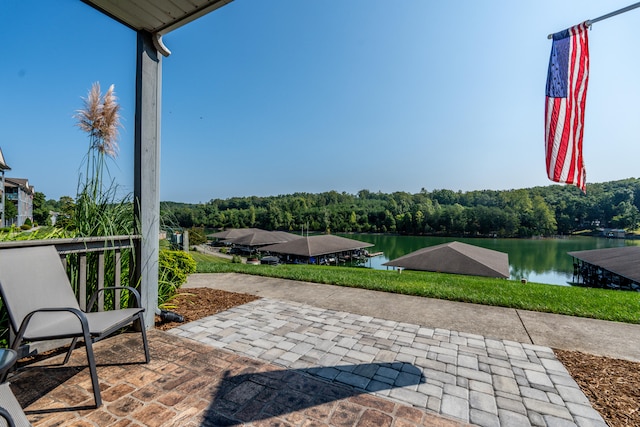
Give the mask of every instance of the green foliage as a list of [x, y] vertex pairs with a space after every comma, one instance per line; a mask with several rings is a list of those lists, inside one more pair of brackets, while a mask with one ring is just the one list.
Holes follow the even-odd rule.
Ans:
[[45, 225], [50, 224], [50, 218], [49, 211], [55, 211], [52, 204], [48, 204], [45, 197], [44, 193], [35, 191], [33, 198], [33, 218], [36, 223]]
[[[78, 121], [77, 126], [88, 135], [87, 153], [83, 160], [86, 173], [78, 177], [78, 186], [75, 200], [67, 196], [61, 198], [56, 210], [59, 214], [56, 226], [63, 228], [70, 236], [77, 237], [129, 235], [133, 234], [134, 223], [133, 216], [133, 204], [130, 195], [119, 195], [119, 187], [112, 181], [105, 184], [105, 172], [108, 176], [107, 158], [115, 159], [118, 151], [117, 137], [120, 126], [119, 108], [112, 85], [103, 96], [100, 92], [100, 85], [95, 82], [84, 102], [84, 108], [77, 111], [75, 117]], [[89, 253], [86, 258], [87, 266], [87, 294], [91, 295], [97, 288], [99, 269], [97, 253]], [[67, 255], [68, 273], [73, 287], [77, 291], [79, 286], [80, 268], [80, 258], [76, 255]], [[133, 267], [131, 263], [134, 256], [129, 248], [121, 253], [121, 273], [119, 285], [128, 285], [129, 272]], [[111, 285], [115, 283], [116, 259], [115, 254], [106, 252], [104, 260], [104, 282]], [[120, 303], [126, 306], [128, 302], [128, 294], [124, 292]], [[113, 307], [113, 301], [108, 301], [105, 294], [105, 307]], [[41, 204], [44, 197], [38, 197]]]
[[190, 245], [198, 245], [206, 243], [207, 241], [206, 235], [203, 227], [193, 227], [189, 229], [188, 228], [189, 234], [189, 241]]
[[73, 215], [66, 228], [77, 236], [111, 236], [132, 234], [134, 221], [133, 204], [130, 195], [123, 197], [118, 196], [118, 187], [114, 184], [110, 188], [105, 189], [94, 197], [90, 195], [91, 190], [86, 188], [81, 190], [74, 205]]
[[242, 262], [242, 260], [240, 256], [238, 255], [233, 255], [232, 260], [231, 258], [231, 263], [236, 264], [241, 264]]
[[33, 227], [31, 225], [24, 223], [26, 224], [21, 225], [20, 228], [22, 230], [27, 231], [25, 230], [29, 230]]
[[437, 189], [430, 192], [424, 189], [415, 194], [404, 192], [385, 193], [362, 190], [355, 195], [333, 191], [318, 194], [300, 193], [267, 197], [236, 197], [224, 200], [216, 199], [197, 205], [169, 202], [162, 202], [162, 211], [171, 214], [182, 227], [192, 227], [195, 223], [210, 228], [232, 228], [255, 227], [264, 229], [293, 231], [306, 230], [341, 232], [379, 232], [418, 235], [422, 234], [513, 237], [546, 236], [558, 234], [568, 234], [581, 230], [599, 227], [614, 227], [632, 230], [640, 226], [640, 179], [631, 178], [619, 181], [589, 184], [586, 195], [574, 186], [552, 185], [544, 187], [503, 191], [485, 190], [465, 192]]
[[188, 275], [196, 272], [196, 262], [188, 252], [169, 250], [164, 249], [159, 252], [159, 269], [158, 292], [158, 304], [160, 307], [167, 304], [177, 292], [180, 287], [186, 282]]
[[40, 240], [49, 239], [70, 237], [64, 230], [52, 227], [40, 227], [39, 229], [26, 233], [19, 231], [19, 229], [14, 227], [8, 227], [6, 228], [0, 229], [0, 241], [33, 240]]
[[5, 195], [4, 205], [5, 211], [4, 213], [5, 219], [8, 222], [15, 219], [18, 215], [18, 211], [16, 206], [12, 201], [7, 198], [7, 195]]
[[188, 275], [194, 273], [196, 270], [196, 263], [192, 256], [188, 253], [183, 251], [167, 250], [163, 250], [159, 252], [159, 267], [164, 273], [165, 278], [178, 286], [178, 287], [185, 283]]

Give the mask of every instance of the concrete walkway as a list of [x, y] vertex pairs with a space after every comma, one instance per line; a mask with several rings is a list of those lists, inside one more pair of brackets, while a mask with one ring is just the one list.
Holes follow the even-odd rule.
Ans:
[[[548, 346], [593, 352], [593, 347], [587, 338], [601, 336], [616, 347], [617, 327], [625, 328], [636, 337], [640, 336], [640, 327], [512, 310], [286, 280], [231, 274], [192, 274], [186, 287], [207, 287], [260, 295], [262, 299], [174, 329], [171, 333], [243, 355], [260, 359], [375, 395], [480, 426], [607, 426]], [[630, 349], [622, 351], [627, 359], [638, 358]], [[612, 349], [605, 346], [596, 347], [611, 356]], [[620, 342], [635, 341], [627, 335]], [[579, 333], [572, 334], [572, 328], [581, 328]]]

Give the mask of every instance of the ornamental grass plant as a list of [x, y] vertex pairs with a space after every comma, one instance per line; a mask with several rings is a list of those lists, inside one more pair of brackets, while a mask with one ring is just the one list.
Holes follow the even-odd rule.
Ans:
[[[83, 99], [84, 107], [75, 113], [78, 128], [88, 135], [88, 146], [86, 155], [81, 163], [76, 198], [72, 216], [66, 225], [67, 232], [74, 237], [110, 236], [133, 235], [134, 218], [132, 194], [121, 195], [120, 188], [110, 176], [108, 162], [115, 161], [119, 151], [118, 137], [121, 126], [120, 117], [120, 106], [117, 101], [113, 84], [103, 95], [99, 83], [94, 83], [88, 93], [87, 97]], [[97, 288], [98, 278], [98, 254], [90, 253], [87, 256], [87, 294], [91, 295]], [[131, 249], [125, 249], [121, 255], [121, 285], [128, 285], [131, 267], [134, 258]], [[78, 293], [80, 260], [80, 255], [74, 254], [67, 256], [69, 275], [74, 288]], [[108, 251], [104, 254], [104, 279], [106, 284], [113, 284], [115, 280], [115, 253]], [[113, 294], [106, 293], [105, 298], [105, 307], [113, 307]], [[127, 306], [128, 293], [123, 293], [121, 299], [122, 306]]]

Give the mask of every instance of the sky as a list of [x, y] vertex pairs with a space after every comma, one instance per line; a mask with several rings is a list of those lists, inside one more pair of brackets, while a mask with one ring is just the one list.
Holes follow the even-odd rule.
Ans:
[[[161, 201], [201, 203], [218, 198], [338, 191], [354, 194], [363, 189], [385, 192], [448, 189], [456, 191], [503, 190], [552, 185], [546, 175], [544, 155], [544, 113], [546, 77], [551, 44], [546, 35], [630, 5], [630, 0], [446, 0], [406, 0], [391, 2], [384, 0], [237, 0], [162, 37], [172, 54], [162, 61]], [[0, 147], [10, 168], [6, 176], [26, 179], [49, 199], [75, 195], [82, 163], [89, 143], [73, 117], [94, 82], [99, 82], [104, 90], [114, 83], [123, 114], [119, 156], [109, 163], [109, 172], [124, 194], [133, 190], [133, 157], [136, 33], [77, 0], [0, 0], [2, 55], [0, 59]], [[639, 32], [640, 8], [594, 24], [590, 33], [590, 74], [583, 144], [588, 183], [640, 177], [640, 77]]]

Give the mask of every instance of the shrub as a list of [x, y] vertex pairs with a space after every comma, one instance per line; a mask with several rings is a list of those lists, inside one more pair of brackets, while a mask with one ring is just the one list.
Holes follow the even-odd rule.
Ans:
[[32, 226], [33, 224], [30, 218], [26, 218], [26, 221], [25, 219], [24, 225], [27, 225]]
[[242, 263], [242, 260], [240, 256], [238, 255], [233, 255], [231, 262], [232, 263]]
[[196, 263], [192, 256], [186, 252], [170, 250], [159, 250], [159, 269], [158, 292], [158, 305], [160, 306], [164, 304], [172, 298], [180, 287], [186, 282], [188, 275], [196, 272]]

